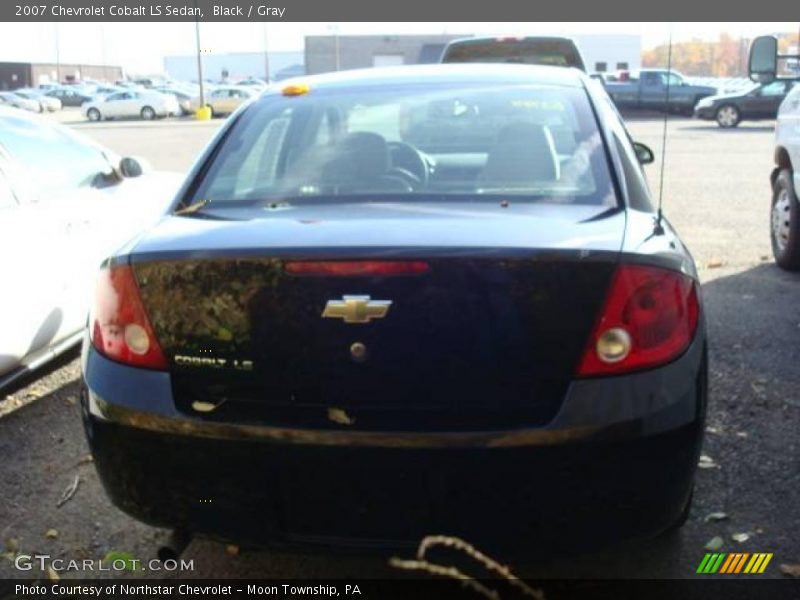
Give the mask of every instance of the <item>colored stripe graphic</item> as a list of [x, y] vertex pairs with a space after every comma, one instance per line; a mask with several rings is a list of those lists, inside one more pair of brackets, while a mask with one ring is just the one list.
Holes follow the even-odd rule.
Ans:
[[729, 572], [730, 567], [735, 560], [737, 555], [735, 554], [729, 554], [728, 557], [723, 564], [720, 570], [720, 573], [725, 573]]
[[748, 553], [744, 553], [740, 555], [740, 558], [737, 563], [735, 567], [735, 571], [733, 568], [730, 572], [738, 573], [741, 571], [747, 559], [751, 555]]
[[706, 554], [703, 559], [696, 572], [699, 573], [716, 573], [726, 555], [725, 553], [715, 553], [711, 554]]
[[763, 560], [764, 555], [759, 553], [754, 553], [752, 557], [747, 565], [744, 570], [744, 573], [748, 574], [752, 572], [757, 572], [756, 570], [760, 565]]
[[721, 574], [749, 574], [764, 573], [767, 566], [773, 557], [773, 553], [706, 553], [696, 571], [697, 573], [708, 574], [720, 573]]
[[703, 573], [707, 572], [705, 570], [709, 562], [712, 555], [707, 553], [704, 557], [697, 569], [696, 573]]
[[762, 563], [761, 563], [757, 572], [759, 573], [763, 573], [771, 560], [773, 556], [773, 553], [769, 553], [767, 554], [766, 554], [764, 559]]

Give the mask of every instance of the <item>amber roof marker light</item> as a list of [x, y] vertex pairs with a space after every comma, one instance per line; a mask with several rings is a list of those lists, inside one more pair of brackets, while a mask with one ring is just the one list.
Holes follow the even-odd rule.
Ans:
[[306, 84], [295, 84], [291, 85], [287, 85], [281, 89], [281, 95], [288, 97], [292, 97], [306, 95], [310, 92], [310, 86]]

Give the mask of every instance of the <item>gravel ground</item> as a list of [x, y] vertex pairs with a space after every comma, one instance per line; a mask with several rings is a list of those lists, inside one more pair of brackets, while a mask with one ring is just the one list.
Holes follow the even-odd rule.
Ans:
[[[768, 236], [769, 174], [771, 164], [774, 123], [746, 123], [734, 131], [720, 131], [715, 125], [675, 118], [669, 125], [664, 194], [665, 211], [693, 252], [700, 268], [711, 343], [711, 395], [704, 452], [714, 463], [698, 472], [695, 501], [688, 523], [676, 537], [616, 546], [601, 553], [533, 565], [516, 565], [521, 573], [533, 577], [572, 576], [670, 578], [692, 577], [708, 541], [717, 535], [723, 539], [722, 551], [772, 552], [776, 555], [765, 576], [780, 577], [779, 564], [800, 562], [800, 503], [799, 400], [800, 309], [796, 300], [800, 277], [777, 270], [771, 261]], [[68, 558], [102, 558], [112, 551], [125, 551], [143, 559], [150, 558], [167, 533], [135, 522], [109, 504], [95, 474], [81, 428], [77, 400], [78, 362], [73, 362], [0, 402], [0, 451], [4, 458], [0, 496], [0, 540], [5, 540], [7, 552], [42, 553]], [[378, 577], [392, 574], [381, 559], [296, 555], [247, 550], [235, 556], [218, 543], [194, 540], [183, 557], [194, 561], [193, 577]], [[152, 123], [79, 124], [77, 128], [122, 154], [146, 156], [157, 168], [184, 170], [220, 123], [160, 122]], [[632, 136], [651, 145], [660, 159], [661, 120], [638, 116], [630, 120]], [[0, 560], [0, 577], [31, 576], [15, 570], [10, 560]], [[56, 503], [78, 476], [80, 483], [73, 497], [59, 508]], [[659, 168], [656, 164], [647, 169], [654, 192], [658, 190]], [[706, 523], [705, 517], [712, 512], [726, 512], [727, 520]], [[732, 534], [749, 533], [747, 541], [734, 542]]]

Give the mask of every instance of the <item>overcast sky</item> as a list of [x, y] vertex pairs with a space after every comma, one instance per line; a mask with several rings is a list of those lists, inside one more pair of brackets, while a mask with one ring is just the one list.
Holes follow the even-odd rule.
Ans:
[[[737, 36], [751, 37], [764, 33], [798, 31], [798, 23], [617, 23], [305, 23], [274, 23], [202, 23], [200, 27], [202, 50], [212, 53], [263, 51], [266, 43], [270, 51], [302, 50], [304, 35], [347, 34], [405, 34], [434, 33], [503, 35], [526, 34], [560, 34], [618, 33], [641, 34], [644, 49], [660, 44], [668, 39], [671, 26], [674, 41], [696, 38], [715, 39], [722, 31]], [[0, 23], [0, 61], [55, 62], [58, 46], [61, 62], [120, 64], [131, 73], [157, 73], [163, 71], [163, 56], [190, 54], [195, 49], [194, 23], [49, 23]]]

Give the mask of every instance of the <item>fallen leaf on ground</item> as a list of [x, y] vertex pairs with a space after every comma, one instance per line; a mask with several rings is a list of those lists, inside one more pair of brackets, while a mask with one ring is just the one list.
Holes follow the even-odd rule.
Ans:
[[7, 551], [12, 552], [16, 552], [19, 548], [19, 541], [15, 538], [11, 537], [6, 539], [5, 543], [5, 547]]
[[742, 438], [746, 438], [750, 435], [748, 433], [743, 431], [736, 432], [735, 436]]
[[88, 455], [83, 456], [79, 461], [75, 463], [75, 467], [94, 462], [93, 461], [93, 456], [90, 454], [86, 454]]
[[45, 536], [46, 538], [51, 539], [57, 539], [59, 534], [57, 529], [53, 529], [51, 528], [46, 531]]
[[48, 565], [47, 570], [48, 578], [52, 581], [59, 581], [60, 579], [59, 575], [58, 574], [53, 568], [53, 567]]
[[240, 551], [240, 549], [238, 545], [237, 545], [230, 544], [226, 546], [226, 553], [229, 555], [234, 556], [238, 556]]
[[709, 514], [704, 518], [704, 522], [712, 522], [726, 520], [730, 518], [726, 513], [722, 512], [713, 512]]
[[714, 551], [718, 550], [723, 547], [724, 542], [723, 538], [719, 536], [715, 536], [708, 541], [704, 547], [707, 550]]
[[699, 457], [698, 466], [700, 468], [706, 469], [713, 468], [718, 468], [719, 466], [710, 456], [706, 455], [702, 455]]
[[749, 533], [742, 532], [740, 533], [735, 533], [731, 535], [731, 539], [734, 541], [739, 542], [745, 542], [751, 537]]
[[706, 266], [710, 269], [722, 267], [723, 263], [721, 260], [717, 259], [713, 259], [708, 262]]
[[109, 551], [102, 561], [113, 565], [117, 561], [122, 561], [124, 564], [124, 569], [130, 571], [135, 571], [136, 567], [136, 560], [132, 553], [116, 551]]
[[333, 422], [342, 425], [352, 425], [355, 423], [355, 419], [351, 418], [343, 409], [330, 407], [332, 408], [328, 408], [328, 418]]
[[780, 564], [779, 568], [780, 572], [791, 577], [800, 578], [800, 564]]

